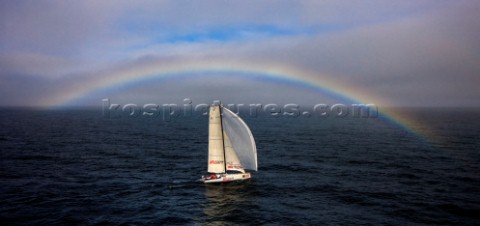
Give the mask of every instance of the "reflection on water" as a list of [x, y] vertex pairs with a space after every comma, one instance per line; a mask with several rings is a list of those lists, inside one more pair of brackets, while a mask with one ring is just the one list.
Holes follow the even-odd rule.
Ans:
[[249, 211], [253, 204], [255, 188], [250, 179], [246, 181], [217, 184], [205, 184], [205, 194], [206, 202], [203, 211], [207, 225], [229, 225], [233, 223], [246, 222], [252, 222]]

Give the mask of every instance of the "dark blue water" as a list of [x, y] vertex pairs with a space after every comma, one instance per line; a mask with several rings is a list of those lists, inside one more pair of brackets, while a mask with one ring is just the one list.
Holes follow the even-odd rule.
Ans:
[[222, 225], [243, 224], [356, 225], [365, 224], [412, 225], [418, 224], [453, 225], [479, 225], [480, 218], [480, 111], [469, 109], [410, 109], [422, 122], [431, 126], [440, 139], [430, 142], [376, 118], [283, 118], [245, 117], [257, 141], [259, 170], [249, 182], [217, 185], [205, 185], [197, 181], [207, 168], [207, 117], [183, 117], [167, 122], [157, 118], [103, 118], [100, 109], [62, 110], [0, 109], [0, 220], [2, 225], [37, 225], [70, 224], [88, 225], [107, 224], [115, 225], [206, 224]]

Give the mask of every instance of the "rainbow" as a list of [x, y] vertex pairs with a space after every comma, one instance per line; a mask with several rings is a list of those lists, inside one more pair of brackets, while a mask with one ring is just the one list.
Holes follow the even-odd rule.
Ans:
[[[389, 101], [373, 95], [365, 88], [339, 82], [331, 78], [332, 77], [293, 67], [269, 62], [247, 62], [231, 60], [210, 60], [206, 59], [200, 60], [166, 62], [154, 62], [131, 66], [115, 70], [102, 72], [86, 79], [88, 81], [80, 83], [83, 85], [68, 86], [59, 91], [60, 95], [42, 101], [42, 105], [54, 107], [66, 105], [98, 91], [109, 89], [134, 83], [139, 83], [157, 79], [176, 77], [183, 74], [187, 74], [226, 73], [234, 73], [246, 75], [254, 75], [261, 78], [269, 80], [279, 80], [288, 83], [300, 84], [305, 87], [311, 88], [333, 96], [339, 99], [351, 101], [357, 103], [373, 103], [379, 106], [389, 106]], [[435, 136], [433, 132], [419, 122], [414, 120], [406, 114], [390, 108], [385, 109], [380, 109], [380, 113], [383, 118], [410, 132], [428, 140], [435, 140]]]

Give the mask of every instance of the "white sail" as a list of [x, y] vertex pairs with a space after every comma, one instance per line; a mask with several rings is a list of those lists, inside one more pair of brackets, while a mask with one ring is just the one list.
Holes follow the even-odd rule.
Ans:
[[226, 108], [222, 107], [222, 120], [223, 132], [228, 135], [229, 142], [233, 148], [243, 168], [257, 171], [257, 158], [256, 147], [254, 139], [252, 134], [249, 128], [243, 120], [233, 112]]
[[234, 148], [231, 143], [226, 131], [224, 131], [224, 142], [225, 152], [226, 164], [226, 168], [227, 172], [230, 171], [238, 171], [244, 173], [245, 173], [245, 171], [238, 157]]
[[211, 106], [209, 113], [209, 131], [208, 154], [208, 173], [225, 173], [225, 159], [224, 146], [222, 136], [223, 135], [221, 123], [220, 112], [220, 106]]

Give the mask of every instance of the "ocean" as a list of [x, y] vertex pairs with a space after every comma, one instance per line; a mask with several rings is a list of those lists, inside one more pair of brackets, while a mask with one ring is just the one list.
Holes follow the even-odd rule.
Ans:
[[480, 225], [480, 109], [429, 108], [407, 109], [421, 122], [431, 127], [437, 138], [432, 140], [413, 133], [380, 118], [345, 117], [341, 118], [295, 117], [244, 117], [250, 127], [257, 143], [259, 171], [253, 173], [251, 180], [238, 183], [216, 184], [205, 185], [198, 180], [207, 171], [208, 117], [198, 115], [168, 119], [146, 117], [104, 117], [100, 109], [67, 109], [47, 110], [20, 108], [1, 108], [0, 114], [0, 221], [3, 225], [233, 225]]

